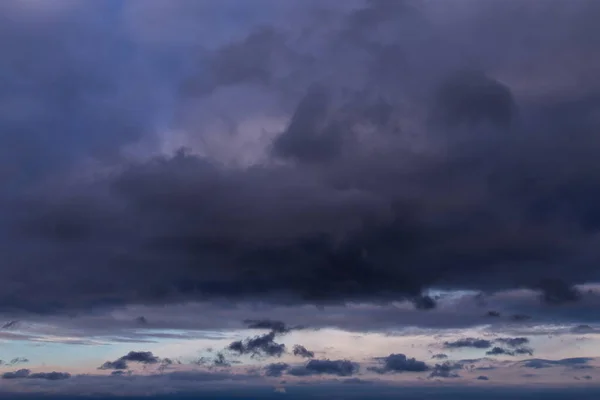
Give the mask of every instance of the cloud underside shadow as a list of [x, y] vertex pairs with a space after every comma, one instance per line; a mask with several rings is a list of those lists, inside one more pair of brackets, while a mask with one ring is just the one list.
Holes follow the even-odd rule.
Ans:
[[[597, 109], [600, 104], [600, 86], [595, 74], [598, 3], [525, 5], [517, 12], [505, 3], [483, 2], [442, 12], [408, 2], [370, 2], [354, 7], [290, 1], [282, 10], [330, 9], [281, 27], [278, 11], [266, 7], [260, 23], [242, 24], [245, 31], [211, 46], [189, 42], [202, 23], [186, 25], [187, 17], [211, 24], [204, 8], [191, 2], [165, 8], [165, 21], [147, 26], [153, 5], [124, 5], [125, 11], [90, 2], [54, 14], [38, 25], [16, 1], [0, 5], [7, 60], [13, 60], [0, 75], [0, 103], [0, 164], [6, 167], [6, 184], [0, 190], [0, 250], [6, 259], [0, 284], [0, 311], [46, 314], [132, 304], [176, 304], [193, 301], [267, 302], [273, 304], [334, 304], [409, 300], [419, 309], [436, 312], [436, 300], [425, 292], [432, 287], [493, 291], [525, 287], [538, 290], [542, 301], [558, 307], [580, 302], [586, 297], [572, 285], [599, 280], [597, 234], [600, 227]], [[259, 134], [257, 154], [246, 154], [246, 145], [214, 145], [216, 126], [226, 126], [228, 144], [243, 135], [243, 123], [280, 115], [284, 126], [267, 140]], [[131, 146], [159, 141], [156, 131], [184, 132], [189, 149], [161, 155], [130, 156]], [[229, 349], [240, 354], [282, 355], [285, 349], [272, 338], [284, 328], [257, 320], [254, 327], [267, 327], [275, 332], [244, 341]], [[582, 84], [563, 85], [559, 78], [566, 73]], [[313, 25], [319, 41], [300, 34]], [[531, 74], [519, 69], [525, 53]], [[240, 167], [226, 160], [254, 159]]]

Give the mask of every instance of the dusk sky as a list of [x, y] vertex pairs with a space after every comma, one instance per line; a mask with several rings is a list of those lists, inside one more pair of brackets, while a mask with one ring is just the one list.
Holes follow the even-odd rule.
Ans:
[[0, 0], [0, 398], [309, 399], [599, 399], [600, 391], [600, 0]]

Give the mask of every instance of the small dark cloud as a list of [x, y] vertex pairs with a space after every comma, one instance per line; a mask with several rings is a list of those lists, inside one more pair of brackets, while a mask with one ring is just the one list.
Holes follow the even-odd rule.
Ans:
[[480, 380], [488, 381], [489, 379], [489, 377], [482, 375], [479, 376], [475, 379]]
[[105, 370], [124, 370], [128, 369], [128, 365], [126, 361], [122, 359], [118, 359], [114, 361], [107, 361], [101, 365], [98, 369]]
[[224, 354], [219, 352], [219, 353], [216, 354], [214, 359], [213, 361], [213, 365], [219, 367], [227, 367], [231, 366], [231, 363], [225, 358]]
[[375, 359], [384, 365], [376, 367], [371, 367], [368, 369], [380, 374], [390, 373], [411, 372], [423, 372], [428, 370], [429, 368], [425, 362], [416, 360], [415, 358], [409, 358], [403, 354], [391, 354], [388, 356]]
[[275, 332], [271, 331], [270, 333], [243, 340], [230, 343], [227, 349], [239, 355], [263, 356], [270, 357], [279, 357], [286, 351], [285, 344], [280, 344], [275, 342]]
[[57, 380], [64, 380], [70, 378], [71, 374], [64, 372], [57, 372], [55, 371], [51, 372], [47, 372], [31, 373], [31, 371], [27, 369], [22, 369], [12, 372], [7, 372], [2, 375], [2, 379], [40, 379], [56, 381]]
[[490, 350], [486, 352], [486, 355], [492, 356], [503, 355], [515, 356], [516, 355], [533, 355], [533, 349], [526, 347], [520, 347], [512, 349], [508, 349], [497, 346]]
[[28, 376], [28, 378], [33, 379], [57, 380], [63, 380], [68, 379], [72, 376], [71, 375], [70, 373], [62, 372], [57, 372], [53, 371], [53, 372], [44, 373], [44, 372], [37, 373], [33, 373]]
[[31, 371], [28, 369], [19, 369], [19, 370], [12, 372], [7, 372], [2, 375], [3, 380], [4, 379], [13, 379], [26, 378], [30, 375]]
[[127, 354], [120, 359], [127, 361], [140, 363], [145, 364], [157, 364], [161, 360], [151, 352], [146, 352], [142, 351], [138, 352], [136, 351], [132, 351]]
[[2, 325], [1, 329], [5, 329], [7, 330], [12, 329], [17, 327], [20, 321], [14, 320], [6, 322]]
[[128, 369], [128, 362], [132, 362], [144, 364], [157, 364], [161, 362], [161, 359], [153, 354], [152, 352], [142, 352], [132, 351], [127, 354], [114, 361], [108, 361], [101, 365], [98, 369], [105, 370], [124, 370]]
[[486, 316], [491, 317], [500, 317], [501, 315], [501, 313], [497, 311], [488, 311], [486, 315]]
[[490, 350], [486, 352], [486, 355], [514, 355], [509, 350], [499, 347], [495, 347]]
[[294, 345], [293, 350], [293, 354], [300, 357], [307, 358], [313, 358], [314, 356], [314, 352], [307, 349], [304, 346], [300, 345]]
[[130, 375], [131, 371], [115, 370], [110, 373], [111, 376], [123, 376]]
[[265, 371], [265, 375], [273, 377], [280, 377], [283, 373], [284, 372], [290, 368], [289, 364], [283, 363], [271, 363], [273, 364], [269, 364], [264, 367]]
[[576, 367], [587, 366], [588, 363], [593, 360], [593, 358], [580, 357], [576, 358], [570, 358], [558, 360], [536, 359], [525, 360], [520, 363], [521, 366], [526, 368], [539, 369], [548, 368], [556, 366], [562, 366], [574, 368]]
[[457, 378], [461, 376], [455, 371], [463, 369], [463, 364], [459, 363], [445, 362], [442, 364], [437, 364], [432, 368], [432, 372], [430, 373], [429, 378]]
[[430, 358], [434, 359], [438, 359], [440, 360], [443, 359], [447, 359], [448, 357], [449, 356], [443, 353], [438, 353], [440, 354], [435, 354]]
[[143, 316], [141, 316], [136, 318], [136, 322], [141, 325], [147, 325], [148, 323], [147, 319]]
[[16, 357], [7, 362], [6, 365], [11, 366], [17, 365], [19, 364], [28, 363], [29, 361], [27, 358], [23, 357]]
[[473, 338], [465, 338], [454, 341], [448, 342], [444, 342], [444, 347], [450, 349], [465, 348], [469, 348], [486, 349], [492, 347], [492, 342], [489, 340]]
[[596, 332], [596, 329], [593, 328], [589, 325], [583, 324], [573, 327], [571, 330], [571, 332], [581, 334], [592, 333]]
[[305, 366], [292, 368], [288, 370], [288, 374], [296, 376], [321, 375], [326, 375], [349, 376], [358, 372], [359, 368], [359, 364], [346, 360], [331, 360], [327, 359], [321, 360], [312, 359]]
[[529, 343], [529, 339], [528, 339], [524, 337], [518, 337], [514, 338], [499, 338], [495, 340], [495, 342], [500, 343], [501, 343], [510, 347], [519, 347]]

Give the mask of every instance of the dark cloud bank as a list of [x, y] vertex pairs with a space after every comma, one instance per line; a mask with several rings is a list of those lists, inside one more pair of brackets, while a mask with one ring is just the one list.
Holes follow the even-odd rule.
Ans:
[[[230, 24], [235, 33], [208, 46], [200, 28], [229, 8], [203, 8], [204, 2], [173, 2], [161, 9], [150, 3], [82, 2], [38, 15], [14, 0], [1, 2], [0, 39], [7, 63], [0, 73], [0, 162], [5, 168], [6, 183], [0, 191], [1, 310], [46, 312], [131, 303], [157, 303], [224, 298], [231, 300], [318, 303], [409, 298], [421, 309], [434, 308], [434, 300], [421, 294], [429, 287], [493, 290], [520, 287], [539, 289], [549, 304], [578, 300], [572, 284], [598, 280], [600, 210], [598, 114], [600, 99], [597, 50], [599, 3], [593, 1], [529, 2], [457, 1], [452, 4], [374, 1], [352, 3], [291, 1], [278, 8], [266, 0], [242, 23]], [[227, 134], [232, 142], [241, 134], [240, 122], [273, 115], [288, 116], [287, 126], [271, 141], [262, 143], [267, 158], [249, 167], [233, 167], [190, 150], [145, 160], [128, 158], [125, 145], [158, 142], [157, 130], [182, 131], [201, 144], [215, 135], [209, 128], [219, 117], [234, 124]], [[267, 337], [257, 337], [231, 350], [253, 353]], [[80, 177], [82, 163], [92, 160], [108, 168]], [[297, 12], [294, 22], [282, 27], [278, 12]], [[159, 8], [165, 17], [157, 24], [148, 23]], [[269, 346], [267, 353], [277, 354], [281, 348]]]

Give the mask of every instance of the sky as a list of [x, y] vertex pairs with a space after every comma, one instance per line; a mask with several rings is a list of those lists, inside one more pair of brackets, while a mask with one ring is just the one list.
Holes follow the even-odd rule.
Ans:
[[0, 7], [0, 398], [316, 399], [513, 399], [596, 399], [600, 393], [600, 164], [597, 157], [600, 146], [600, 2], [593, 0], [102, 0], [3, 0]]

